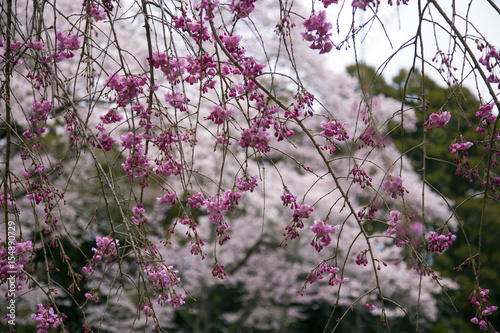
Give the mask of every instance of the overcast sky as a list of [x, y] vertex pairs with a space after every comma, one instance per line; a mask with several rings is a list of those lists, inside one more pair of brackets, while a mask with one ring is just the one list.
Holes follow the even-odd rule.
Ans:
[[[408, 6], [388, 6], [386, 0], [382, 0], [379, 11], [378, 16], [383, 22], [391, 43], [385, 35], [384, 30], [379, 23], [374, 22], [368, 34], [360, 34], [357, 38], [357, 44], [358, 58], [370, 65], [377, 68], [399, 48], [414, 36], [417, 29], [418, 19], [417, 15], [418, 9], [418, 0], [410, 0]], [[468, 6], [470, 4], [469, 18], [472, 23], [486, 38], [491, 44], [500, 46], [500, 23], [499, 16], [485, 0], [456, 0], [456, 12], [465, 18]], [[413, 57], [414, 47], [408, 47], [393, 58], [384, 71], [385, 78], [389, 79], [397, 73], [400, 68], [410, 68]], [[354, 63], [354, 51], [352, 47], [348, 50], [332, 51], [329, 56], [335, 71], [340, 72], [348, 65]], [[424, 52], [427, 59], [431, 61], [435, 54], [437, 49], [432, 25], [428, 22], [424, 26], [423, 33], [425, 41]], [[448, 53], [452, 45], [449, 38], [438, 27], [437, 31], [439, 47], [443, 52]], [[340, 27], [348, 27], [352, 18], [351, 10], [346, 6], [340, 16]], [[453, 65], [459, 69], [455, 74], [459, 79], [463, 60], [458, 51], [454, 58]], [[329, 18], [334, 25], [340, 6], [331, 5], [328, 10]], [[451, 6], [452, 0], [440, 0], [438, 4], [451, 15], [452, 8]], [[358, 10], [356, 14], [356, 20], [360, 22], [371, 17], [370, 11], [365, 12]], [[445, 84], [437, 72], [428, 67], [425, 72], [440, 83]], [[461, 33], [465, 35], [465, 23], [457, 21]], [[469, 39], [469, 46], [479, 55], [475, 43]], [[468, 80], [465, 84], [470, 88], [474, 88], [474, 81]], [[440, 15], [433, 9], [433, 18], [437, 19]], [[475, 33], [469, 25], [469, 34]], [[339, 41], [341, 37], [335, 37], [335, 41]], [[485, 87], [480, 91], [485, 92]], [[363, 39], [363, 43], [358, 43]]]

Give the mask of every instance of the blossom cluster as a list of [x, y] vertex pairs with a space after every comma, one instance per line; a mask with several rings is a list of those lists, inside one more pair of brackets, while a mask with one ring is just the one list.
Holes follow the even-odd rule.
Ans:
[[[211, 39], [210, 35], [208, 32], [207, 25], [203, 23], [201, 19], [196, 20], [194, 21], [190, 18], [188, 16], [184, 8], [183, 7], [181, 15], [172, 19], [174, 23], [174, 27], [190, 34], [192, 38], [197, 44], [201, 44], [202, 42], [207, 41]], [[213, 7], [212, 12], [213, 14]]]
[[218, 105], [215, 105], [213, 109], [210, 114], [211, 115], [205, 119], [207, 119], [212, 120], [215, 124], [219, 125], [224, 123], [234, 112], [234, 111], [229, 109], [225, 109]]
[[21, 65], [24, 62], [18, 56], [23, 44], [21, 41], [14, 41], [10, 43], [10, 54], [7, 54], [8, 44], [8, 43], [4, 41], [0, 41], [0, 47], [3, 47], [4, 51], [4, 52], [0, 57], [0, 62], [3, 62], [8, 60], [9, 59], [15, 59], [17, 58], [16, 62], [10, 62], [13, 67]]
[[481, 40], [477, 40], [477, 48], [482, 52], [482, 56], [478, 61], [487, 69], [490, 74], [487, 79], [487, 82], [494, 83], [498, 83], [500, 88], [500, 53], [498, 49], [485, 43]]
[[454, 154], [462, 154], [466, 156], [468, 155], [467, 150], [468, 149], [473, 146], [473, 143], [469, 141], [461, 141], [463, 142], [458, 142], [452, 143], [449, 147], [450, 152]]
[[223, 280], [226, 275], [225, 271], [223, 270], [224, 266], [225, 265], [221, 265], [216, 259], [216, 261], [212, 270], [212, 274], [214, 277], [218, 277], [219, 279]]
[[91, 248], [94, 253], [92, 258], [86, 266], [81, 269], [86, 273], [89, 274], [93, 273], [94, 269], [104, 260], [104, 263], [110, 263], [118, 258], [119, 256], [117, 247], [119, 246], [119, 241], [106, 236], [104, 237], [96, 236], [96, 244], [97, 248]]
[[232, 3], [230, 4], [230, 8], [234, 15], [234, 16], [233, 20], [237, 20], [236, 19], [248, 17], [253, 11], [255, 7], [254, 3], [258, 0], [232, 0]]
[[286, 189], [285, 188], [285, 193], [280, 197], [282, 201], [284, 206], [292, 205], [291, 206], [292, 209], [295, 208], [296, 204], [297, 196], [295, 196], [292, 194]]
[[157, 200], [160, 203], [165, 203], [170, 206], [172, 206], [176, 204], [177, 195], [174, 191], [174, 193], [170, 193], [166, 192], [162, 197], [158, 197]]
[[304, 114], [311, 116], [313, 115], [313, 105], [315, 97], [312, 93], [306, 91], [301, 93], [297, 93], [294, 97], [293, 110], [291, 107], [285, 110], [284, 117], [289, 118], [296, 118]]
[[61, 174], [59, 170], [63, 164], [57, 163], [50, 169], [44, 164], [38, 164], [34, 161], [33, 166], [33, 170], [24, 172], [23, 175], [23, 181], [26, 187], [26, 198], [34, 204], [42, 206], [45, 213], [44, 222], [49, 228], [43, 231], [46, 235], [50, 234], [56, 229], [56, 225], [59, 221], [53, 212], [57, 205], [57, 201], [64, 198], [64, 193], [60, 190], [54, 187], [49, 180], [49, 175], [54, 173]]
[[108, 12], [109, 12], [110, 15], [113, 8], [113, 6], [110, 0], [103, 0], [102, 3], [103, 7], [107, 9], [109, 11], [107, 12], [105, 9], [100, 8], [99, 9], [95, 1], [90, 0], [84, 0], [82, 4], [82, 6], [86, 11], [88, 16], [88, 20], [89, 20], [91, 24], [94, 20], [97, 22], [104, 20], [108, 17]]
[[330, 5], [333, 4], [338, 4], [338, 0], [320, 0], [323, 4], [325, 9], [326, 8]]
[[131, 177], [136, 178], [140, 177], [147, 176], [149, 172], [148, 168], [150, 163], [144, 149], [145, 146], [142, 140], [145, 136], [142, 134], [136, 134], [133, 132], [129, 132], [125, 135], [119, 137], [122, 141], [121, 145], [125, 148], [129, 149], [130, 153], [126, 160], [122, 165], [127, 175]]
[[162, 264], [154, 267], [150, 267], [144, 270], [144, 273], [148, 275], [149, 280], [153, 283], [153, 287], [154, 291], [158, 294], [158, 304], [162, 305], [168, 303], [170, 303], [172, 307], [176, 308], [185, 303], [184, 298], [185, 300], [186, 294], [180, 294], [174, 289], [178, 284], [180, 280], [177, 276], [178, 270], [173, 270], [173, 266], [166, 266]]
[[28, 118], [29, 121], [32, 127], [32, 130], [26, 130], [23, 134], [27, 139], [31, 139], [36, 138], [37, 134], [41, 134], [45, 133], [45, 128], [41, 123], [47, 121], [48, 115], [53, 109], [52, 102], [49, 100], [42, 101], [38, 101], [35, 99], [32, 103], [31, 111], [33, 115]]
[[497, 117], [493, 114], [493, 107], [494, 105], [495, 104], [492, 103], [488, 104], [482, 105], [476, 113], [476, 115], [479, 119], [480, 121], [478, 127], [476, 128], [476, 132], [480, 133], [484, 133], [486, 132], [485, 127], [491, 124], [495, 121]]
[[356, 257], [355, 263], [360, 266], [360, 265], [367, 266], [368, 262], [367, 255], [368, 250], [364, 250], [360, 252]]
[[288, 236], [292, 239], [299, 237], [298, 229], [302, 229], [304, 227], [303, 218], [309, 218], [311, 214], [314, 210], [314, 208], [307, 204], [303, 203], [300, 206], [294, 203], [291, 208], [295, 210], [292, 217], [292, 221], [285, 227], [285, 231], [284, 236]]
[[57, 53], [53, 55], [54, 60], [57, 62], [74, 57], [74, 53], [72, 52], [80, 48], [81, 41], [80, 37], [76, 34], [67, 35], [59, 30], [56, 31], [57, 42], [56, 47]]
[[201, 238], [197, 232], [196, 228], [197, 224], [191, 219], [186, 217], [178, 220], [180, 224], [187, 226], [188, 226], [188, 230], [186, 231], [186, 235], [192, 240], [190, 244], [190, 249], [191, 247], [190, 253], [194, 255], [201, 255], [202, 260], [205, 259], [205, 254], [202, 249], [202, 247], [206, 244]]
[[46, 308], [43, 304], [38, 304], [38, 313], [33, 313], [31, 317], [34, 319], [37, 329], [38, 327], [37, 333], [47, 333], [53, 331], [51, 330], [63, 325], [63, 321], [67, 319], [66, 315], [62, 314], [61, 317], [56, 313], [52, 307]]
[[195, 194], [188, 198], [188, 201], [187, 206], [192, 207], [190, 208], [198, 209], [203, 205], [205, 204], [205, 200], [203, 194], [204, 193], [198, 192], [199, 193]]
[[174, 93], [173, 94], [169, 92], [165, 93], [165, 101], [167, 102], [173, 107], [179, 110], [180, 111], [187, 111], [187, 107], [186, 106], [190, 99], [186, 97], [179, 91], [174, 91]]
[[[56, 62], [60, 62], [74, 57], [73, 51], [78, 50], [81, 44], [81, 38], [76, 34], [65, 34], [60, 30], [56, 30], [56, 52], [51, 54], [45, 54], [42, 58], [42, 63], [48, 63], [53, 60]], [[31, 39], [26, 41], [26, 43], [19, 41], [14, 41], [10, 43], [10, 53], [9, 58], [18, 60], [11, 65], [18, 66], [22, 64], [21, 58], [17, 56], [24, 46], [37, 53], [42, 53], [45, 47], [44, 41]], [[38, 89], [47, 87], [50, 83], [48, 76], [54, 71], [47, 70], [46, 66], [42, 68], [37, 67], [28, 69], [30, 72], [25, 76], [29, 79], [33, 79], [36, 82], [33, 86], [38, 90]], [[7, 45], [4, 41], [0, 41], [0, 47], [2, 47], [6, 50]], [[0, 61], [4, 61], [7, 57], [6, 51], [4, 54], [0, 56]]]
[[229, 211], [233, 211], [236, 206], [238, 205], [239, 201], [244, 194], [244, 192], [238, 192], [230, 190], [227, 190], [219, 195], [214, 195], [205, 201], [205, 204], [209, 213], [209, 220], [213, 223], [217, 225], [216, 232], [219, 239], [219, 244], [222, 245], [228, 240], [230, 239], [229, 235], [225, 232], [231, 227], [225, 222], [224, 216], [225, 212]]
[[441, 253], [447, 248], [452, 245], [453, 239], [454, 241], [457, 237], [450, 232], [447, 233], [449, 234], [439, 234], [441, 233], [435, 231], [431, 231], [430, 235], [428, 237], [429, 242], [428, 251], [431, 252], [436, 252]]
[[331, 243], [332, 239], [329, 235], [335, 233], [340, 227], [339, 225], [333, 226], [326, 224], [321, 220], [314, 220], [314, 226], [311, 226], [310, 229], [315, 235], [314, 239], [309, 244], [314, 247], [319, 253], [323, 248], [323, 247], [327, 246]]
[[[293, 211], [292, 221], [285, 227], [285, 233], [282, 235], [287, 237], [287, 239], [289, 235], [291, 240], [300, 236], [297, 229], [302, 229], [304, 226], [303, 219], [308, 219], [314, 210], [314, 208], [307, 204], [303, 203], [299, 205], [296, 201], [297, 201], [297, 196], [291, 194], [287, 188], [285, 187], [283, 195], [280, 196], [284, 206], [288, 207], [290, 204], [290, 207]], [[315, 234], [317, 230], [321, 234], [321, 223], [317, 229], [311, 229]], [[328, 233], [324, 236], [320, 236], [321, 238], [327, 236], [330, 230], [328, 227], [330, 226], [324, 226], [328, 229], [323, 230]], [[285, 242], [286, 245], [286, 239]]]
[[248, 191], [253, 192], [253, 191], [258, 184], [258, 175], [256, 175], [251, 178], [247, 177], [247, 175], [244, 179], [240, 178], [237, 178], [237, 184], [236, 186], [238, 190], [243, 191]]
[[379, 3], [380, 5], [380, 0], [353, 0], [352, 5], [352, 7], [357, 8], [361, 8], [359, 9], [365, 10], [368, 5], [372, 4], [376, 7]]
[[[6, 243], [2, 242], [2, 238], [0, 236], [0, 244], [2, 245], [0, 248], [0, 285], [6, 282], [8, 277], [12, 276], [15, 271], [17, 281], [18, 280], [25, 280], [26, 276], [23, 272], [24, 266], [28, 264], [30, 257], [34, 254], [33, 245], [31, 241], [22, 242], [18, 241], [15, 241], [15, 249], [7, 248]], [[9, 261], [9, 256], [13, 256], [11, 255], [15, 254], [16, 262]], [[21, 289], [23, 285], [19, 285], [15, 287]]]
[[324, 261], [315, 269], [307, 276], [306, 281], [311, 284], [316, 281], [324, 278], [323, 274], [326, 272], [329, 278], [328, 283], [331, 286], [340, 285], [347, 282], [350, 278], [340, 276], [337, 274], [340, 270], [340, 268], [330, 265], [328, 262]]
[[345, 122], [341, 124], [340, 122], [336, 121], [324, 122], [324, 121], [319, 124], [325, 129], [325, 130], [321, 132], [321, 134], [327, 137], [332, 137], [336, 136], [335, 140], [340, 141], [344, 141], [348, 139], [349, 139], [349, 137], [345, 128], [346, 124]]
[[449, 151], [455, 155], [453, 160], [457, 163], [457, 169], [455, 175], [457, 176], [461, 174], [463, 178], [467, 179], [471, 184], [473, 181], [473, 177], [478, 179], [479, 173], [477, 167], [471, 167], [468, 158], [468, 149], [474, 145], [472, 142], [466, 140], [460, 133], [457, 138], [454, 139], [452, 143], [449, 147]]
[[109, 99], [116, 102], [120, 107], [124, 107], [131, 103], [133, 99], [143, 92], [143, 86], [147, 83], [147, 79], [145, 76], [141, 77], [137, 76], [121, 76], [117, 73], [111, 73], [109, 77], [105, 82], [105, 86], [108, 87], [116, 92], [116, 96]]
[[489, 304], [489, 289], [482, 289], [478, 288], [472, 292], [468, 299], [471, 304], [477, 308], [476, 316], [471, 319], [471, 322], [479, 326], [480, 330], [485, 331], [499, 333], [494, 330], [493, 325], [489, 322], [489, 318], [499, 307]]
[[84, 294], [84, 295], [87, 300], [92, 300], [96, 303], [100, 302], [99, 301], [99, 294], [98, 289], [94, 289]]
[[439, 113], [432, 113], [429, 117], [429, 121], [423, 124], [424, 126], [428, 126], [428, 130], [431, 130], [433, 125], [437, 128], [447, 125], [451, 118], [451, 116], [450, 112], [446, 111]]
[[372, 178], [367, 175], [365, 171], [361, 169], [357, 166], [355, 166], [350, 170], [349, 174], [352, 175], [354, 183], [358, 183], [362, 189], [369, 187], [372, 185]]
[[384, 179], [382, 183], [382, 187], [385, 191], [385, 193], [391, 195], [392, 198], [396, 199], [398, 195], [402, 197], [403, 197], [405, 192], [408, 193], [408, 192], [402, 185], [404, 181], [400, 176], [392, 177], [393, 176], [388, 176], [388, 177]]
[[[217, 0], [209, 1], [211, 0], [201, 0], [201, 1], [198, 5], [194, 7], [195, 10], [199, 12], [200, 17], [204, 16], [203, 17], [204, 20], [210, 20], [214, 18], [214, 11], [217, 7], [219, 5], [219, 1]], [[205, 15], [201, 14], [204, 9]]]
[[307, 41], [312, 43], [310, 46], [311, 49], [320, 50], [319, 54], [322, 54], [330, 52], [334, 46], [330, 39], [332, 35], [329, 31], [332, 27], [332, 24], [326, 20], [326, 11], [318, 11], [320, 13], [311, 15], [311, 17], [302, 22], [306, 29], [306, 32], [301, 33], [302, 37]]

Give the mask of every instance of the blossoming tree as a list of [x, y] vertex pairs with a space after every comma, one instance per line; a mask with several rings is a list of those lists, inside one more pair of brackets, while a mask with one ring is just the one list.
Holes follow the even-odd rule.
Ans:
[[[457, 164], [457, 176], [481, 184], [482, 191], [470, 195], [483, 199], [483, 216], [489, 200], [498, 201], [500, 178], [496, 175], [498, 148], [497, 111], [498, 50], [476, 30], [466, 14], [444, 9], [435, 1], [418, 1], [419, 30], [405, 46], [414, 48], [412, 71], [420, 60], [421, 71], [435, 65], [458, 96], [463, 79], [473, 76], [488, 90], [474, 118], [444, 110], [430, 113], [423, 78], [420, 96], [401, 96], [401, 102], [354, 89], [358, 81], [342, 75], [332, 76], [325, 64], [328, 54], [356, 46], [366, 26], [385, 23], [376, 15], [382, 10], [396, 11], [410, 1], [327, 1], [300, 3], [253, 1], [153, 1], [15, 2], [2, 2], [2, 196], [4, 234], [2, 238], [0, 280], [5, 291], [5, 324], [12, 330], [29, 320], [38, 332], [63, 331], [175, 331], [174, 312], [184, 307], [196, 315], [191, 331], [211, 331], [214, 321], [234, 331], [242, 326], [264, 331], [286, 330], [303, 317], [303, 307], [328, 306], [330, 314], [322, 326], [331, 330], [340, 330], [352, 311], [365, 313], [379, 328], [389, 331], [399, 317], [411, 323], [417, 332], [436, 319], [436, 293], [454, 302], [447, 292], [458, 285], [432, 268], [432, 257], [454, 245], [456, 231], [464, 234], [468, 252], [462, 260], [476, 281], [468, 299], [477, 312], [470, 322], [479, 330], [494, 332], [495, 305], [488, 298], [494, 293], [480, 283], [482, 222], [472, 235], [466, 233], [455, 203], [440, 194], [426, 178], [427, 132], [443, 130], [453, 118], [465, 121], [467, 130], [448, 140], [449, 160], [440, 162]], [[443, 52], [436, 34], [437, 53], [432, 62], [424, 51], [428, 41], [421, 28], [425, 23], [446, 31], [451, 52]], [[222, 288], [238, 294], [239, 307], [214, 318], [213, 303]], [[412, 147], [396, 146], [392, 140], [404, 141], [404, 132], [423, 131], [423, 141]], [[416, 150], [423, 152], [423, 169], [415, 171], [406, 155]], [[453, 60], [456, 53], [464, 57], [460, 77], [456, 77]], [[350, 29], [341, 36], [339, 25], [343, 16], [351, 17]], [[482, 158], [472, 165], [467, 158], [470, 149], [480, 150]], [[31, 307], [32, 316], [21, 317], [21, 306]], [[358, 23], [354, 13], [362, 11], [370, 17]], [[492, 1], [488, 1], [491, 10], [500, 11]], [[416, 113], [424, 114], [425, 122], [419, 122]]]

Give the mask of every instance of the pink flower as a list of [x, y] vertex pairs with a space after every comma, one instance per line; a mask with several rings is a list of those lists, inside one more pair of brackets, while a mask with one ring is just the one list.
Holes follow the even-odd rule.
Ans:
[[158, 175], [165, 177], [169, 176], [174, 175], [176, 176], [181, 174], [183, 169], [182, 164], [180, 161], [175, 161], [172, 156], [168, 156], [167, 161], [163, 162], [157, 162], [158, 165], [152, 170]]
[[492, 115], [493, 107], [493, 102], [492, 104], [488, 104], [481, 106], [476, 114], [476, 116], [480, 118], [480, 122], [478, 127], [477, 127], [476, 131], [480, 133], [485, 133], [485, 131], [484, 127], [489, 125], [493, 123], [496, 119], [497, 118], [493, 113]]
[[460, 151], [465, 151], [472, 146], [473, 146], [473, 143], [468, 141], [464, 141], [464, 142], [455, 143], [451, 145], [450, 145], [449, 149], [451, 153], [457, 153]]
[[316, 15], [310, 15], [312, 16], [303, 22], [307, 32], [301, 33], [302, 37], [307, 41], [312, 42], [310, 49], [319, 49], [321, 54], [330, 52], [333, 47], [333, 43], [329, 40], [332, 35], [329, 31], [332, 27], [332, 24], [326, 20], [326, 11], [321, 11]]
[[352, 7], [359, 8], [363, 10], [366, 10], [366, 6], [367, 6], [372, 3], [375, 4], [379, 3], [379, 0], [353, 0], [352, 5]]
[[349, 279], [345, 277], [341, 279], [337, 274], [340, 269], [336, 267], [330, 265], [326, 262], [322, 262], [306, 279], [311, 285], [316, 279], [323, 279], [323, 272], [328, 272], [329, 280], [328, 284], [332, 286], [339, 285], [344, 283], [348, 281]]
[[41, 304], [38, 304], [38, 313], [31, 315], [35, 322], [38, 329], [36, 333], [46, 333], [50, 329], [54, 329], [60, 326], [67, 317], [63, 314], [61, 319], [58, 314], [57, 315], [52, 307], [46, 308]]
[[119, 122], [124, 119], [124, 116], [120, 114], [118, 114], [116, 109], [110, 109], [105, 115], [101, 115], [100, 118], [103, 124], [110, 124], [114, 123]]
[[429, 243], [428, 250], [430, 252], [436, 252], [441, 253], [448, 247], [452, 245], [452, 241], [456, 239], [456, 236], [449, 232], [447, 235], [434, 231], [431, 231], [430, 236], [428, 236]]
[[255, 176], [251, 178], [245, 177], [245, 179], [237, 178], [237, 183], [236, 188], [241, 191], [248, 191], [253, 192], [254, 189], [257, 185], [258, 175], [255, 175]]
[[281, 197], [281, 201], [282, 200], [284, 206], [288, 206], [290, 203], [292, 209], [295, 208], [297, 197], [286, 191], [285, 192]]
[[494, 104], [492, 103], [490, 104], [482, 105], [476, 113], [476, 116], [482, 119], [483, 118], [485, 118], [491, 115], [492, 113]]
[[197, 209], [201, 207], [201, 206], [205, 204], [205, 200], [203, 194], [200, 192], [199, 192], [195, 195], [191, 196], [188, 200], [187, 206]]
[[235, 18], [243, 18], [247, 17], [254, 9], [255, 7], [254, 3], [258, 0], [232, 0], [232, 2], [230, 6], [231, 11], [235, 14]]
[[487, 306], [485, 310], [483, 310], [481, 314], [483, 315], [481, 316], [488, 316], [490, 315], [498, 309], [498, 307], [496, 306], [491, 305]]
[[33, 100], [31, 111], [39, 117], [38, 121], [45, 121], [47, 118], [48, 113], [50, 113], [52, 109], [52, 102], [48, 100], [42, 102], [36, 101], [38, 100]]
[[142, 152], [142, 148], [144, 145], [142, 142], [143, 135], [141, 134], [136, 134], [132, 132], [129, 132], [125, 135], [120, 135], [120, 138], [122, 141], [121, 145], [125, 148], [130, 149], [141, 150]]
[[172, 307], [176, 308], [185, 303], [184, 298], [185, 300], [186, 294], [179, 294], [173, 289], [178, 285], [180, 280], [177, 276], [178, 270], [173, 270], [173, 266], [165, 266], [163, 263], [152, 268], [151, 267], [144, 270], [144, 271], [148, 276], [149, 280], [152, 282], [154, 291], [158, 294], [158, 304], [162, 305], [169, 302]]
[[241, 41], [242, 37], [241, 35], [237, 34], [233, 34], [230, 36], [225, 35], [221, 36], [221, 40], [224, 44], [228, 51], [232, 53], [236, 51], [237, 50], [239, 46], [239, 42]]
[[114, 139], [106, 133], [101, 133], [99, 137], [97, 138], [99, 142], [100, 146], [98, 146], [98, 148], [102, 148], [103, 150], [107, 151], [111, 150], [113, 145], [116, 141], [115, 139]]
[[98, 303], [99, 299], [99, 294], [97, 290], [93, 290], [93, 291], [85, 293], [85, 295], [86, 299], [90, 300], [94, 300], [95, 303]]
[[180, 82], [180, 78], [185, 72], [185, 59], [175, 59], [169, 58], [167, 54], [163, 52], [157, 52], [156, 50], [153, 54], [152, 60], [148, 58], [149, 62], [156, 68], [159, 68], [171, 83], [175, 84]]
[[32, 49], [36, 51], [42, 51], [45, 45], [42, 41], [31, 41], [31, 40], [27, 42], [27, 44], [28, 48]]
[[107, 14], [103, 9], [99, 9], [94, 6], [93, 6], [90, 11], [90, 14], [92, 17], [96, 22], [104, 20], [107, 18]]
[[340, 141], [344, 141], [349, 138], [349, 137], [345, 129], [345, 127], [346, 123], [341, 124], [340, 122], [336, 121], [333, 121], [329, 122], [321, 122], [320, 124], [325, 130], [321, 132], [321, 134], [327, 137], [332, 137], [337, 135], [336, 140]]
[[57, 45], [57, 49], [60, 50], [77, 50], [80, 46], [81, 41], [80, 36], [79, 38], [77, 34], [68, 35], [64, 35], [60, 30], [57, 30], [56, 33], [58, 43]]
[[360, 266], [361, 265], [366, 266], [368, 264], [367, 255], [366, 257], [367, 250], [364, 250], [359, 253], [356, 258], [355, 263]]
[[209, 117], [208, 117], [204, 119], [211, 120], [216, 124], [223, 124], [226, 120], [230, 119], [228, 118], [235, 112], [232, 110], [227, 110], [216, 104], [211, 112]]
[[395, 177], [389, 176], [382, 182], [382, 186], [386, 193], [386, 194], [390, 194], [395, 200], [397, 197], [397, 195], [403, 196], [406, 190], [405, 189], [402, 185], [402, 184], [404, 180], [400, 177], [399, 176]]
[[339, 225], [335, 226], [331, 226], [325, 223], [321, 220], [315, 220], [315, 225], [310, 227], [311, 231], [316, 234], [314, 238], [310, 243], [311, 246], [314, 246], [317, 251], [320, 252], [324, 246], [328, 246], [331, 242], [331, 238], [328, 234], [334, 234], [340, 227]]
[[324, 8], [326, 8], [331, 4], [338, 4], [338, 0], [319, 0], [323, 2]]
[[141, 77], [137, 76], [129, 76], [131, 77], [124, 76], [120, 77], [120, 75], [116, 73], [110, 73], [109, 77], [106, 81], [104, 85], [115, 91], [117, 95], [115, 99], [110, 98], [110, 100], [113, 100], [117, 102], [118, 106], [124, 107], [133, 102], [131, 101], [139, 95], [139, 94], [143, 92], [143, 87], [147, 82], [147, 78], [144, 76]]
[[298, 222], [303, 218], [309, 218], [311, 213], [314, 211], [314, 208], [307, 204], [301, 204], [299, 207], [295, 208], [293, 216], [293, 220], [296, 222]]
[[185, 97], [182, 93], [178, 91], [174, 91], [174, 94], [167, 92], [165, 95], [165, 99], [171, 106], [180, 110], [181, 111], [185, 111], [187, 110], [186, 105], [190, 100], [190, 99]]
[[243, 130], [240, 140], [238, 141], [238, 145], [243, 148], [247, 148], [252, 147], [264, 153], [268, 153], [270, 151], [269, 144], [271, 138], [269, 134], [262, 128], [251, 127], [247, 129]]
[[226, 275], [226, 274], [223, 269], [224, 267], [224, 265], [221, 265], [217, 260], [212, 271], [212, 275], [215, 277], [217, 277], [222, 280], [223, 280]]
[[170, 206], [172, 206], [176, 204], [177, 194], [175, 193], [166, 193], [161, 197], [157, 198], [157, 201], [160, 203], [166, 203]]
[[368, 176], [364, 170], [358, 168], [358, 166], [354, 166], [349, 173], [349, 174], [353, 176], [353, 183], [359, 183], [360, 187], [363, 189], [372, 185], [371, 180], [372, 182], [372, 178]]
[[435, 113], [433, 113], [429, 116], [429, 120], [428, 123], [424, 123], [424, 126], [429, 125], [428, 129], [431, 130], [433, 125], [437, 128], [444, 126], [450, 121], [451, 117], [451, 116], [450, 112], [446, 111], [439, 114]]

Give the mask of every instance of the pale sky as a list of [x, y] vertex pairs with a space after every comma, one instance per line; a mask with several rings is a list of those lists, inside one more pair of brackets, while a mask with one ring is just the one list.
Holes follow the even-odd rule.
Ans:
[[[388, 6], [386, 0], [382, 0], [379, 9], [378, 17], [384, 22], [386, 31], [392, 43], [392, 48], [379, 22], [374, 22], [368, 35], [364, 33], [359, 34], [357, 38], [358, 58], [370, 65], [378, 68], [387, 59], [402, 45], [413, 37], [417, 29], [418, 18], [415, 14], [418, 10], [418, 0], [410, 0], [409, 5], [393, 6]], [[492, 44], [500, 47], [500, 23], [499, 16], [485, 0], [456, 0], [456, 12], [464, 17], [467, 12], [467, 7], [470, 3], [470, 21], [486, 38]], [[413, 47], [408, 47], [394, 57], [384, 71], [384, 77], [388, 80], [398, 72], [400, 68], [408, 69], [411, 65], [414, 51]], [[347, 65], [354, 63], [354, 52], [352, 46], [349, 50], [333, 51], [330, 54], [332, 66], [336, 72], [342, 72]], [[430, 23], [427, 21], [423, 29], [424, 43], [424, 52], [428, 61], [432, 60], [437, 50], [434, 35], [434, 31]], [[448, 53], [451, 46], [449, 37], [438, 29], [437, 38], [441, 51]], [[352, 18], [351, 9], [346, 6], [340, 16], [340, 27], [348, 27]], [[454, 75], [459, 79], [463, 60], [460, 50], [456, 53], [452, 65], [459, 68]], [[328, 15], [336, 30], [336, 20], [340, 6], [330, 5]], [[444, 85], [443, 80], [436, 71], [427, 66], [426, 73], [439, 83]], [[452, 0], [439, 0], [439, 5], [451, 15], [452, 8], [451, 6]], [[356, 14], [356, 20], [360, 22], [371, 17], [370, 11], [365, 12], [358, 10]], [[468, 43], [470, 48], [477, 52], [478, 58], [481, 54], [477, 50], [475, 41], [469, 39]], [[456, 21], [463, 35], [466, 27], [462, 22]], [[466, 85], [474, 90], [474, 80], [467, 80]], [[431, 5], [434, 19], [438, 19], [439, 15]], [[482, 93], [486, 93], [486, 88], [481, 88]], [[334, 40], [339, 41], [340, 37], [335, 36]], [[471, 28], [469, 34], [475, 33]], [[358, 42], [364, 38], [363, 44]], [[444, 22], [441, 18], [440, 22]]]

